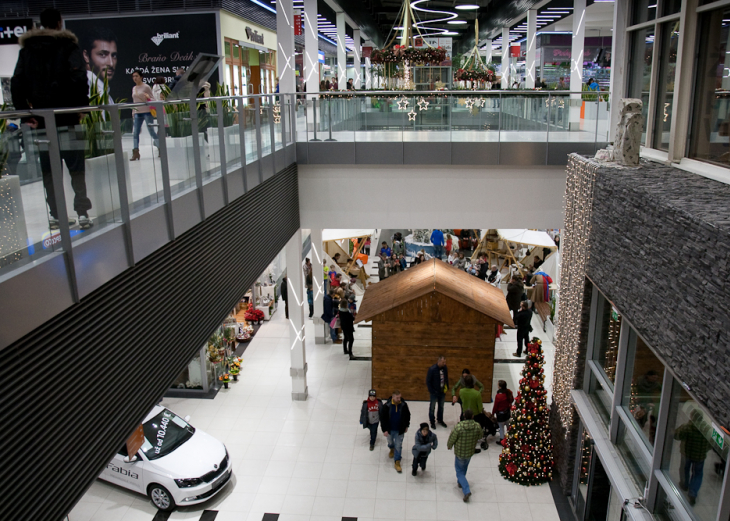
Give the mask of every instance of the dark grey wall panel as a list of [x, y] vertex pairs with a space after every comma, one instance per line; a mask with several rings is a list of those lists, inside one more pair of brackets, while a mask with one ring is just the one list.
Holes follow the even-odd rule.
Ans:
[[285, 150], [285, 160], [283, 164], [290, 164], [296, 162], [296, 151], [297, 149], [295, 145], [288, 145]]
[[56, 253], [12, 272], [6, 281], [2, 282], [2, 292], [0, 292], [0, 314], [2, 327], [0, 327], [0, 346], [7, 346], [38, 324], [51, 319], [63, 310], [73, 304], [73, 298], [67, 276], [64, 254]]
[[[403, 142], [356, 142], [356, 164], [403, 164]], [[316, 162], [310, 160], [310, 164], [317, 164]]]
[[273, 156], [269, 154], [261, 159], [263, 178], [264, 181], [268, 179], [272, 175], [274, 166], [273, 165]]
[[85, 240], [76, 242], [73, 247], [73, 253], [76, 270], [77, 287], [80, 299], [84, 297], [124, 271], [129, 267], [126, 251], [124, 234], [122, 224], [104, 229]]
[[280, 165], [289, 164], [291, 163], [286, 161], [286, 153], [284, 149], [282, 148], [281, 150], [277, 150], [276, 153], [276, 164], [278, 168]]
[[224, 205], [223, 190], [223, 179], [219, 177], [203, 185], [204, 207], [206, 215], [210, 215], [221, 209]]
[[[72, 508], [130, 434], [193, 357], [213, 331], [299, 227], [298, 185], [296, 165], [292, 166], [236, 200], [44, 324], [0, 352], [0, 394], [3, 398], [0, 423], [9, 434], [2, 446], [2, 467], [13, 471], [0, 473], [0, 511], [4, 520], [59, 520]], [[18, 295], [30, 290], [47, 301], [46, 308], [52, 308], [54, 298], [64, 298], [61, 290], [25, 285], [18, 287]], [[27, 381], [29, 372], [36, 369], [28, 358], [43, 353], [43, 366], [51, 370], [45, 383]], [[55, 279], [66, 281], [61, 267], [57, 267]]]
[[547, 143], [543, 142], [501, 142], [499, 156], [501, 165], [512, 165], [531, 166], [545, 164], [546, 160], [546, 151]]
[[166, 214], [164, 205], [159, 205], [150, 209], [132, 216], [130, 225], [132, 230], [133, 248], [135, 262], [137, 262], [164, 245], [169, 239]]
[[172, 208], [173, 212], [174, 228], [176, 236], [183, 234], [201, 221], [200, 209], [197, 190], [192, 190], [172, 200]]
[[403, 142], [403, 164], [423, 165], [438, 164], [451, 156], [451, 143], [425, 142]]
[[351, 142], [308, 142], [308, 160], [310, 164], [353, 164], [356, 162], [355, 157], [355, 143]]
[[296, 159], [298, 164], [308, 164], [308, 142], [296, 142]]
[[550, 142], [548, 148], [547, 164], [552, 165], [567, 165], [568, 155], [572, 153], [589, 156], [593, 156], [596, 151], [595, 143], [570, 143]]
[[227, 174], [228, 192], [229, 201], [237, 198], [244, 194], [243, 175], [243, 169], [240, 167], [236, 169], [229, 170]]
[[247, 165], [246, 175], [247, 183], [247, 188], [249, 191], [256, 187], [259, 183], [259, 161], [255, 161]]
[[452, 142], [451, 164], [458, 165], [495, 165], [499, 164], [500, 152], [500, 145], [496, 142]]

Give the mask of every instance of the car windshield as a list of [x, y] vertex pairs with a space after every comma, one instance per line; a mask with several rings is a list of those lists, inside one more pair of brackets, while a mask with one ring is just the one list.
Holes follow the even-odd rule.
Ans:
[[190, 438], [196, 430], [184, 420], [167, 409], [163, 409], [159, 414], [143, 424], [145, 440], [141, 449], [149, 460], [157, 459], [165, 456], [173, 451]]

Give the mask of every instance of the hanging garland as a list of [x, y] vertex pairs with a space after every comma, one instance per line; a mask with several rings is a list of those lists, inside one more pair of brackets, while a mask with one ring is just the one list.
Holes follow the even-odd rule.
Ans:
[[482, 88], [491, 89], [491, 85], [495, 80], [495, 74], [482, 60], [479, 53], [479, 37], [478, 20], [475, 23], [475, 46], [469, 53], [463, 67], [456, 70], [454, 74], [454, 80], [457, 82], [471, 82], [471, 85], [465, 85], [469, 88]]
[[370, 59], [372, 64], [400, 64], [405, 61], [418, 64], [422, 63], [426, 65], [436, 65], [446, 60], [446, 50], [440, 47], [416, 48], [407, 47], [399, 45], [395, 45], [391, 48], [372, 51]]

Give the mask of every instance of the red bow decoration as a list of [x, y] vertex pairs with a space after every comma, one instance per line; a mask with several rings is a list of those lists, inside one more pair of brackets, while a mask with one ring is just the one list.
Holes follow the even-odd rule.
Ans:
[[517, 467], [515, 464], [511, 463], [505, 466], [506, 470], [509, 472], [510, 476], [514, 476], [517, 469]]

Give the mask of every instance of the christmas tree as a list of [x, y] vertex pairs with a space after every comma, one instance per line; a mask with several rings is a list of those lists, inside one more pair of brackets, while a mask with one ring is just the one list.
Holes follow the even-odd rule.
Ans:
[[503, 450], [500, 456], [499, 470], [506, 479], [524, 485], [538, 485], [551, 480], [553, 463], [552, 446], [549, 425], [549, 411], [546, 401], [547, 393], [544, 388], [544, 359], [540, 340], [534, 337], [527, 347], [527, 357], [519, 384], [519, 391], [512, 406], [512, 414], [505, 439], [502, 442]]

